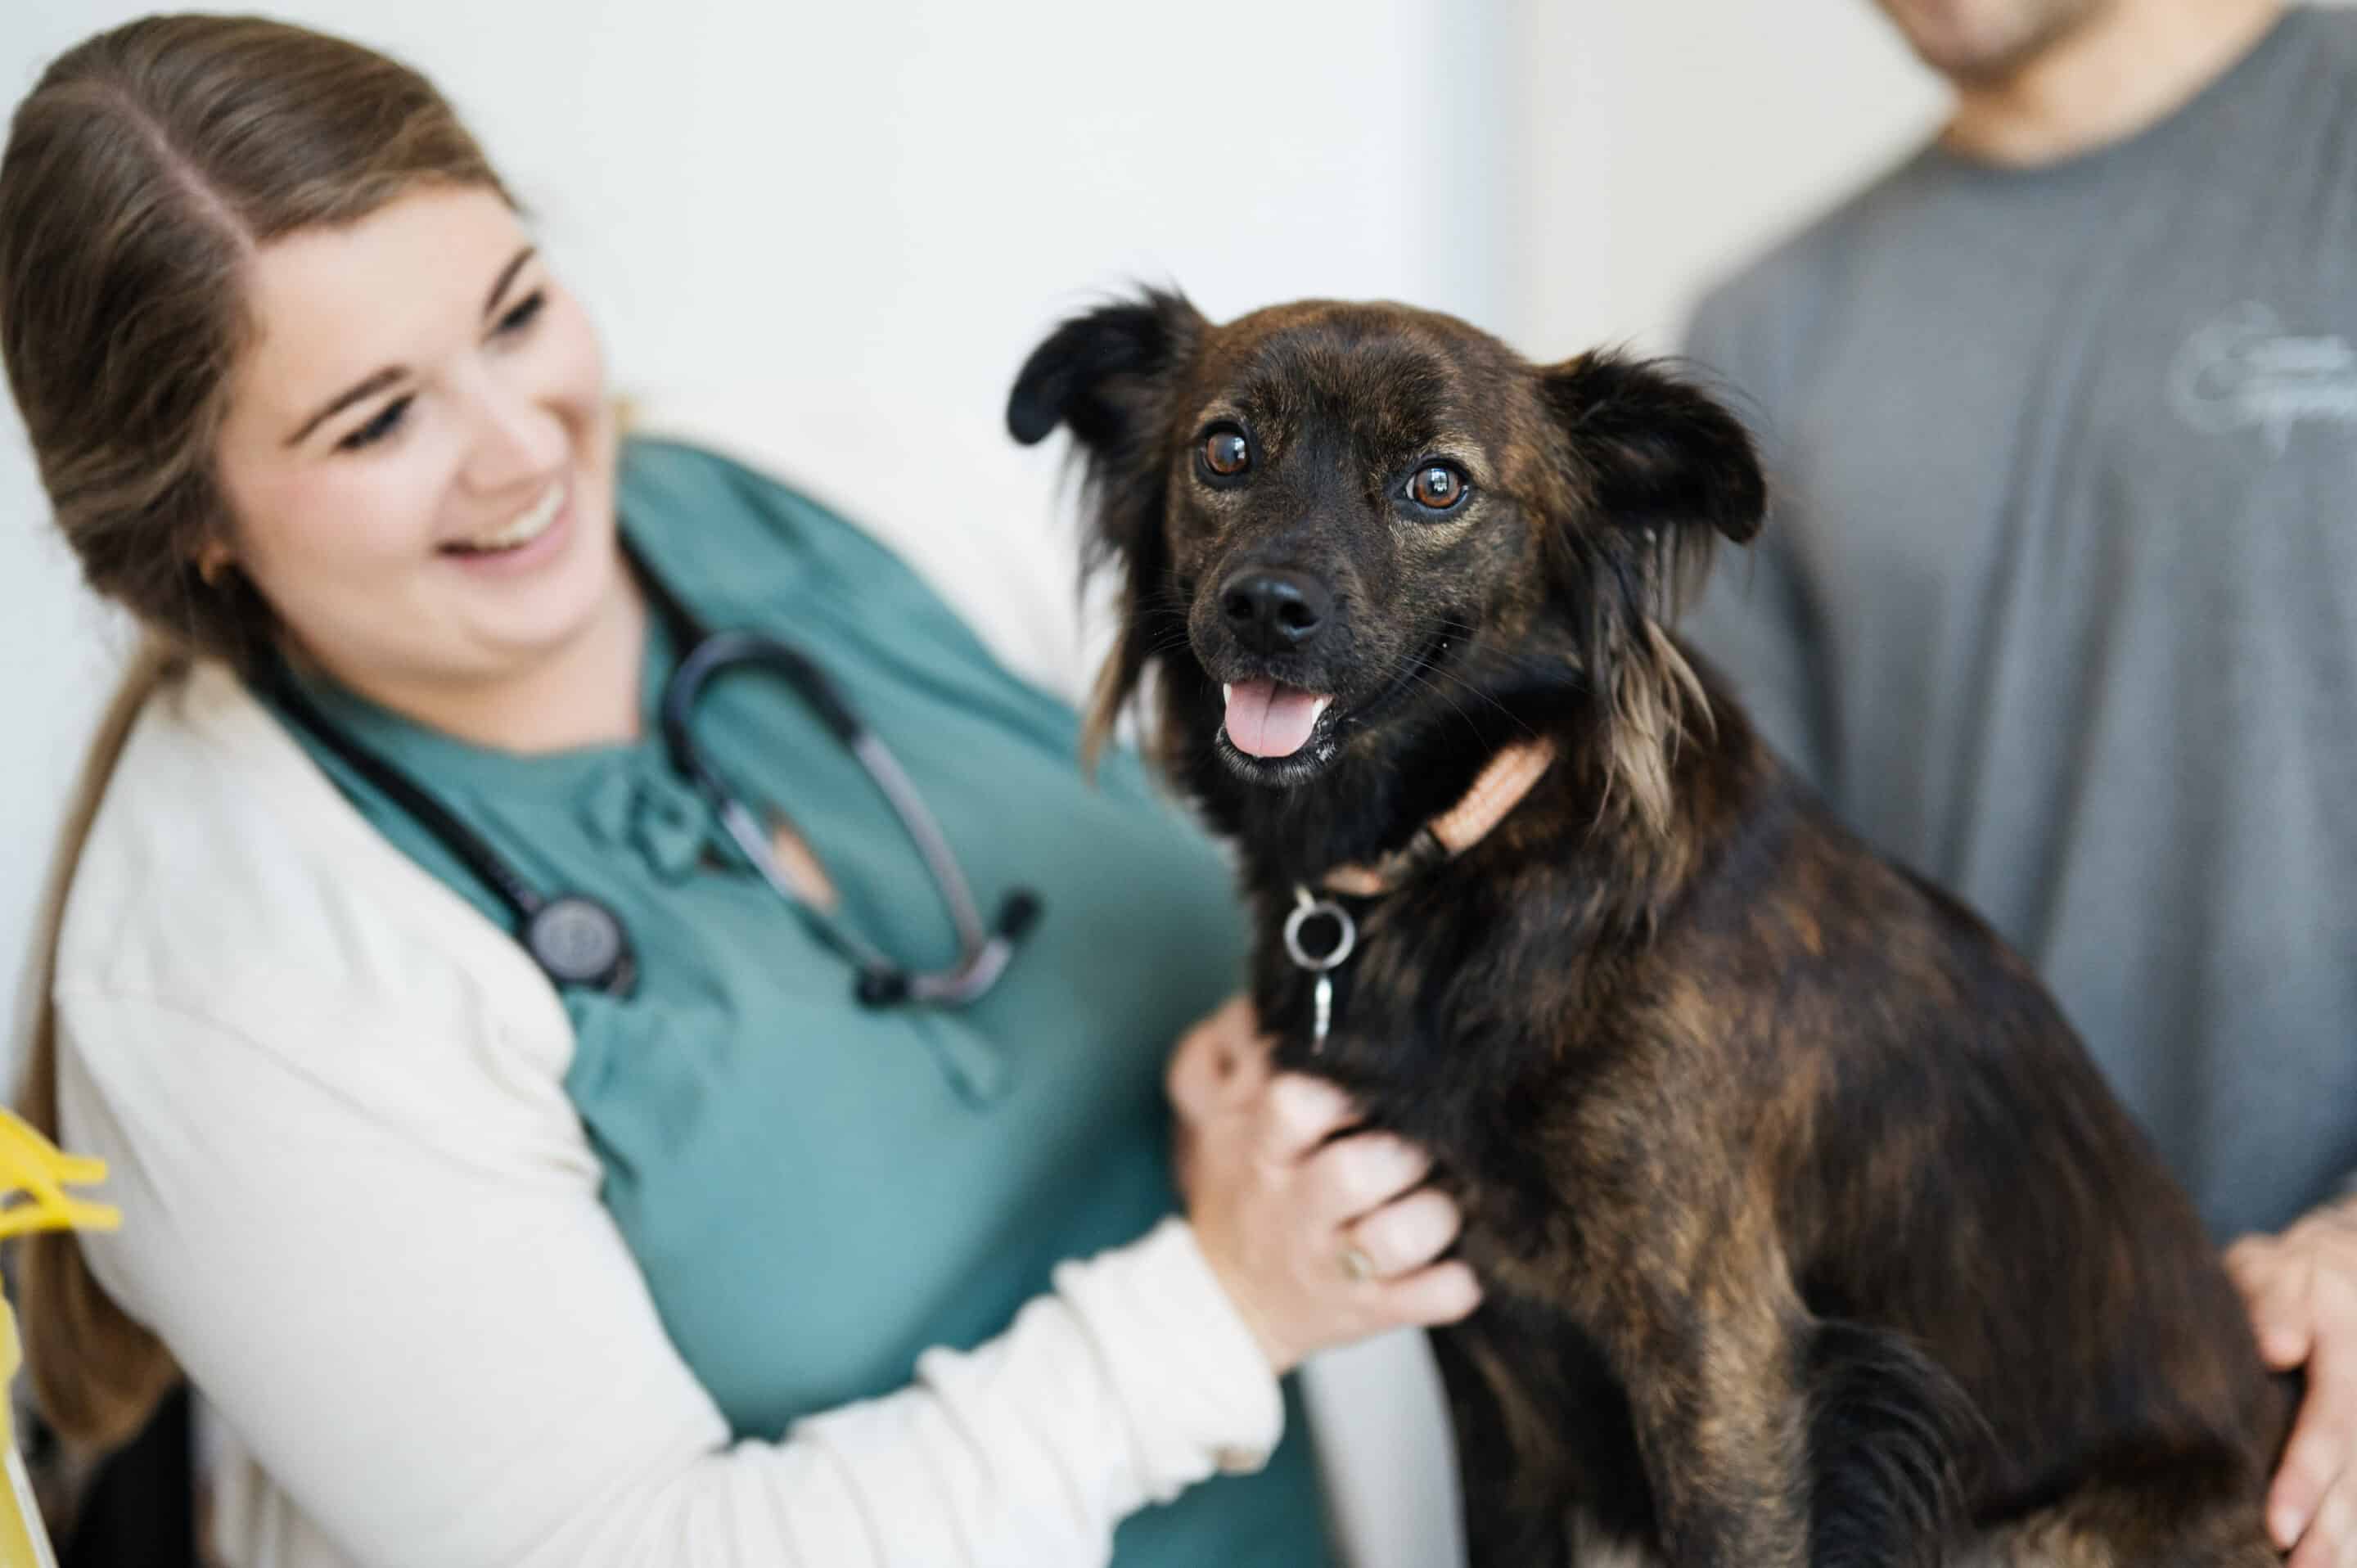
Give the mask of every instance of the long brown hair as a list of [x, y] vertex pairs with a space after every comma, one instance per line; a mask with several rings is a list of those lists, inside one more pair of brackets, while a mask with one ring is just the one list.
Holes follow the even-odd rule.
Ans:
[[[270, 609], [238, 573], [207, 568], [208, 549], [231, 537], [213, 461], [233, 364], [253, 335], [242, 295], [243, 265], [257, 249], [298, 229], [353, 222], [424, 182], [505, 189], [447, 102], [414, 70], [348, 41], [259, 18], [176, 16], [145, 18], [94, 37], [56, 59], [16, 113], [0, 166], [0, 351], [55, 518], [91, 588], [132, 611], [145, 638], [98, 733], [55, 857], [32, 966], [31, 1030], [19, 1107], [44, 1132], [57, 1133], [57, 1018], [51, 995], [62, 907], [93, 816], [136, 714], [155, 691], [197, 659], [218, 659], [249, 674], [276, 635]], [[70, 1441], [106, 1445], [133, 1433], [178, 1375], [165, 1347], [102, 1293], [70, 1234], [28, 1238], [21, 1256], [21, 1309], [34, 1389], [48, 1422]]]

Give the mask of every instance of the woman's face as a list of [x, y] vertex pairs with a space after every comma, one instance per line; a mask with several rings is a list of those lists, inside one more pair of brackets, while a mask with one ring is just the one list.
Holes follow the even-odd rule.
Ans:
[[582, 635], [620, 585], [613, 504], [614, 432], [597, 338], [579, 304], [556, 284], [508, 207], [489, 189], [423, 187], [347, 227], [300, 231], [266, 244], [249, 263], [246, 303], [258, 336], [235, 368], [218, 461], [234, 532], [221, 550], [257, 585], [299, 649], [354, 689], [380, 699], [489, 687], [530, 671]]

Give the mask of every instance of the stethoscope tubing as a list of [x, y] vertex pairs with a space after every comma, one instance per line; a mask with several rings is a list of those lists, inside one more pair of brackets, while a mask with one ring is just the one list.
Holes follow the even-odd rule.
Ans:
[[[1004, 972], [1020, 939], [1038, 918], [1040, 901], [1029, 889], [1015, 888], [1003, 903], [995, 927], [986, 927], [946, 836], [898, 758], [858, 716], [815, 660], [780, 639], [749, 629], [709, 630], [625, 542], [626, 554], [682, 654], [660, 697], [658, 721], [668, 760], [705, 799], [727, 837], [769, 887], [857, 970], [856, 997], [870, 1007], [912, 1002], [939, 1006], [964, 1006], [989, 991]], [[786, 681], [867, 773], [920, 854], [951, 916], [961, 952], [956, 963], [939, 972], [904, 970], [876, 946], [813, 904], [787, 880], [753, 812], [727, 789], [694, 742], [691, 719], [704, 693], [719, 676], [747, 669], [765, 669]], [[473, 873], [514, 916], [517, 939], [554, 983], [627, 994], [636, 982], [635, 958], [624, 922], [608, 907], [580, 895], [543, 896], [482, 838], [420, 785], [333, 725], [283, 667], [274, 671], [274, 695], [286, 714], [401, 807]]]

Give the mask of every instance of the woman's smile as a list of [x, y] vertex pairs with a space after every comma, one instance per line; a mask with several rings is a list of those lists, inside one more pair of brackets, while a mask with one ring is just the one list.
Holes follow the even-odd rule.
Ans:
[[507, 576], [533, 572], [563, 553], [573, 536], [576, 509], [571, 503], [575, 487], [568, 474], [551, 481], [531, 505], [504, 523], [470, 537], [447, 542], [439, 546], [439, 553], [453, 565], [471, 573]]

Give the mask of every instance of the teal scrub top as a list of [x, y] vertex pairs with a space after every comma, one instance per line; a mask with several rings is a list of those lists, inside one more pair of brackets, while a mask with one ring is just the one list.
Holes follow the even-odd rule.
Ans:
[[[820, 662], [918, 784], [988, 918], [1010, 888], [1036, 889], [1045, 909], [996, 987], [970, 1007], [866, 1009], [854, 1001], [852, 967], [752, 872], [665, 757], [652, 714], [677, 650], [651, 615], [640, 741], [526, 757], [468, 746], [323, 684], [312, 695], [335, 722], [456, 812], [540, 890], [594, 896], [621, 915], [638, 953], [635, 994], [564, 993], [578, 1041], [565, 1086], [604, 1167], [603, 1197], [648, 1282], [668, 1334], [740, 1438], [776, 1439], [797, 1418], [906, 1386], [925, 1348], [970, 1348], [1003, 1331], [1059, 1262], [1135, 1240], [1174, 1209], [1161, 1067], [1177, 1036], [1240, 983], [1243, 935], [1229, 875], [1212, 846], [1152, 790], [1133, 754], [1108, 755], [1092, 787], [1078, 770], [1076, 714], [1003, 669], [956, 616], [888, 551], [807, 498], [714, 455], [681, 445], [632, 440], [622, 450], [619, 502], [622, 529], [643, 560], [708, 627], [754, 627], [785, 638]], [[739, 672], [709, 687], [694, 718], [697, 743], [741, 800], [794, 823], [839, 890], [838, 917], [906, 967], [942, 968], [959, 955], [952, 923], [920, 856], [865, 772], [788, 686], [768, 673]], [[1300, 1404], [1288, 1380], [1286, 1438], [1260, 1474], [1213, 1478], [1126, 1521], [1114, 1541], [1116, 1568], [1318, 1563], [1331, 1560]], [[377, 829], [506, 929], [511, 915], [424, 827], [297, 729], [310, 752]]]

